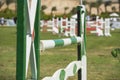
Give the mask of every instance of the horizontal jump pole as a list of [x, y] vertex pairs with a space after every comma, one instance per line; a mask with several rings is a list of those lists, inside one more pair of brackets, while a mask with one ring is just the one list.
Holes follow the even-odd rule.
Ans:
[[56, 71], [53, 75], [54, 76], [48, 77], [46, 77], [41, 80], [67, 80], [68, 77], [73, 76], [77, 73], [80, 68], [82, 68], [82, 64], [81, 61], [75, 61], [71, 62], [65, 69], [60, 69]]
[[48, 49], [60, 46], [65, 46], [78, 43], [81, 43], [82, 40], [81, 37], [73, 37], [69, 38], [61, 39], [47, 40], [40, 40], [40, 50], [43, 51], [46, 49]]

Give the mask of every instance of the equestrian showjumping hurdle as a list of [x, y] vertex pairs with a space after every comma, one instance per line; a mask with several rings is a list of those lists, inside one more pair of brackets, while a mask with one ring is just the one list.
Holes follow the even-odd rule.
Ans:
[[103, 23], [104, 24], [102, 17], [100, 20], [98, 16], [96, 16], [96, 21], [88, 21], [87, 24], [87, 31], [91, 32], [89, 33], [94, 33], [98, 35], [96, 36], [103, 36], [103, 25], [104, 27]]
[[44, 31], [44, 28], [46, 28], [46, 31], [50, 31], [54, 33], [52, 34], [59, 34], [63, 33], [64, 36], [76, 36], [76, 26], [77, 22], [74, 18], [73, 20], [71, 17], [69, 21], [68, 18], [59, 18], [61, 19], [56, 18], [52, 18], [52, 20], [44, 21], [43, 19], [41, 22], [41, 31]]
[[[39, 47], [40, 43], [39, 34], [39, 22], [40, 18], [39, 17], [40, 12], [39, 14], [40, 6], [40, 0], [23, 0], [22, 2], [19, 0], [17, 0], [17, 36], [17, 49], [16, 68], [16, 80], [25, 80], [27, 79], [28, 67], [29, 62], [30, 62], [31, 70], [31, 80], [39, 80], [40, 72], [39, 73], [40, 69], [40, 49], [44, 49], [51, 48], [52, 45], [53, 47], [53, 44], [50, 46], [45, 46], [44, 42], [41, 44], [43, 44], [43, 48], [41, 48]], [[86, 39], [85, 32], [86, 34], [85, 27], [85, 15], [86, 11], [85, 10], [85, 6], [83, 5], [79, 6], [78, 7], [78, 37], [73, 37], [69, 39], [67, 38], [68, 39], [58, 40], [53, 40], [57, 43], [54, 46], [59, 46], [71, 44], [75, 43], [79, 44], [77, 45], [78, 53], [78, 61], [74, 61], [69, 64], [66, 68], [58, 70], [57, 73], [56, 71], [52, 77], [46, 77], [42, 80], [66, 80], [69, 76], [73, 76], [74, 74], [78, 72], [78, 80], [87, 80], [87, 70], [86, 47]], [[67, 41], [69, 42], [66, 42]]]
[[110, 31], [110, 19], [108, 18], [106, 18], [105, 21], [104, 34], [106, 36], [111, 36]]
[[98, 15], [96, 18], [96, 24], [92, 26], [96, 26], [96, 27], [95, 31], [91, 31], [91, 33], [96, 33], [98, 37], [99, 36], [103, 36], [103, 19], [101, 19], [103, 18], [99, 19]]
[[96, 33], [98, 37], [99, 36], [111, 36], [110, 31], [110, 19], [109, 18], [105, 18], [105, 20], [102, 19], [104, 18], [99, 19], [98, 15], [96, 18], [96, 21], [88, 21], [87, 24], [87, 31], [91, 33]]
[[78, 11], [78, 16], [79, 17], [81, 18], [78, 18], [78, 22], [79, 25], [78, 30], [78, 37], [74, 37], [62, 39], [48, 40], [40, 40], [40, 50], [42, 51], [46, 49], [52, 48], [60, 46], [65, 46], [73, 44], [78, 44], [78, 61], [73, 61], [65, 68], [57, 70], [52, 76], [46, 77], [41, 80], [67, 80], [68, 77], [73, 76], [78, 72], [79, 72], [78, 75], [78, 80], [87, 80], [87, 72], [86, 67], [87, 67], [86, 63], [87, 65], [86, 61], [87, 63], [86, 57], [85, 42], [85, 19], [84, 21], [85, 17], [85, 7], [82, 5], [78, 7], [78, 10], [80, 9], [80, 11]]

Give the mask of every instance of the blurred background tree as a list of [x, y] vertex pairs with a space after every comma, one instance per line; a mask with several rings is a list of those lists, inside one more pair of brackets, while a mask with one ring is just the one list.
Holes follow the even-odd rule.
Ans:
[[110, 1], [105, 1], [104, 4], [105, 8], [105, 12], [108, 12], [107, 7], [108, 6], [109, 6], [113, 3]]
[[51, 15], [54, 16], [55, 16], [55, 13], [57, 10], [56, 6], [53, 6], [51, 9]]
[[0, 10], [1, 8], [4, 4], [4, 1], [0, 0]]
[[70, 8], [66, 6], [65, 8], [64, 6], [64, 15], [66, 15], [66, 11]]
[[16, 0], [6, 0], [6, 1], [7, 9], [11, 3], [16, 2]]

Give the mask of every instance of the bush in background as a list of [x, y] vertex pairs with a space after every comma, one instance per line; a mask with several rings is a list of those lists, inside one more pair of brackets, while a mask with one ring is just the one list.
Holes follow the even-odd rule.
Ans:
[[5, 10], [1, 11], [0, 12], [0, 17], [9, 18], [17, 17], [16, 16], [16, 12], [11, 10], [7, 8]]
[[110, 17], [109, 14], [111, 13], [106, 12], [102, 12], [104, 13], [101, 13], [100, 17], [105, 18], [109, 18]]

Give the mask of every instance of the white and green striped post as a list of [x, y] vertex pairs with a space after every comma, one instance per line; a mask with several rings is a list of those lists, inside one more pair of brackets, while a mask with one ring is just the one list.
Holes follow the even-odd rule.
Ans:
[[39, 80], [39, 74], [40, 76], [39, 71], [40, 71], [39, 66], [40, 65], [39, 58], [40, 57], [39, 52], [39, 19], [40, 21], [39, 17], [39, 13], [40, 7], [39, 9], [40, 4], [40, 0], [17, 0], [17, 53], [16, 64], [17, 62], [16, 67], [16, 80], [25, 80], [27, 79], [28, 65], [30, 61], [31, 68], [32, 80]]
[[67, 38], [63, 39], [47, 40], [42, 40], [40, 41], [41, 49], [42, 50], [43, 50], [56, 47], [59, 46], [63, 46], [70, 45], [75, 43], [78, 44], [78, 49], [77, 47], [78, 53], [78, 60], [76, 61], [71, 62], [66, 68], [63, 68], [58, 70], [51, 76], [43, 78], [42, 80], [67, 80], [68, 77], [73, 76], [78, 72], [78, 80], [87, 80], [87, 66], [86, 51], [86, 33], [85, 18], [85, 6], [83, 5], [79, 6], [78, 7], [78, 37]]
[[86, 19], [85, 21], [86, 17], [85, 19], [86, 13], [85, 6], [84, 5], [80, 5], [79, 7], [78, 5], [78, 11], [77, 9], [78, 13], [77, 11], [78, 15], [78, 36], [81, 37], [82, 41], [81, 44], [78, 44], [78, 49], [77, 47], [78, 53], [78, 61], [81, 61], [82, 63], [82, 67], [78, 72], [78, 80], [87, 80], [87, 64], [86, 51], [86, 23], [85, 25], [86, 21], [85, 23]]

